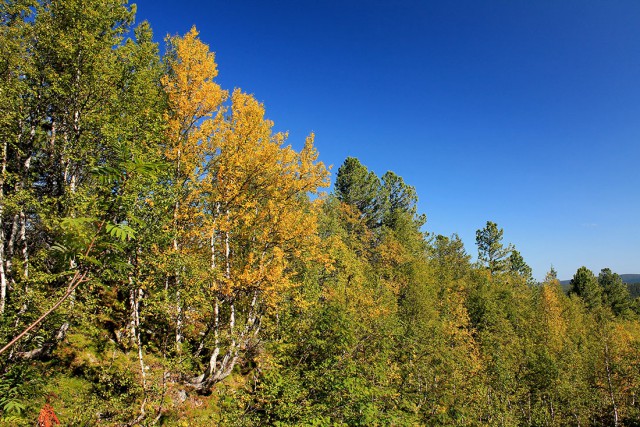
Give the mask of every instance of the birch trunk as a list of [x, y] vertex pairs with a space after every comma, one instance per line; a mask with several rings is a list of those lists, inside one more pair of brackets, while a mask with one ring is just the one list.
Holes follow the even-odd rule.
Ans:
[[[21, 210], [20, 215], [20, 220], [21, 224], [20, 229], [20, 239], [22, 247], [23, 267], [23, 275], [25, 279], [29, 277], [29, 255], [27, 239], [26, 234], [26, 216], [23, 210]], [[25, 287], [25, 291], [27, 290]]]
[[613, 409], [614, 413], [614, 427], [618, 427], [619, 423], [618, 409], [614, 394], [612, 382], [612, 375], [609, 362], [609, 357], [610, 357], [608, 345], [605, 340], [605, 365], [607, 377], [608, 386], [609, 394]]
[[[179, 268], [174, 272], [176, 289], [176, 324], [175, 339], [176, 351], [180, 354], [180, 344], [183, 340], [182, 333], [182, 311], [180, 289], [181, 285]], [[179, 245], [177, 236], [178, 230], [178, 216], [180, 205], [179, 194], [175, 194], [176, 198], [174, 206], [173, 217], [173, 225], [174, 235], [172, 245], [176, 255], [179, 251]], [[176, 181], [180, 179], [181, 157], [181, 151], [179, 148], [178, 151], [176, 169], [176, 173], [175, 177]], [[175, 192], [179, 193], [179, 187], [176, 187], [177, 191]]]
[[0, 177], [0, 315], [4, 314], [7, 296], [7, 278], [5, 268], [5, 244], [4, 221], [4, 187], [7, 164], [7, 142], [5, 141], [2, 147], [2, 163]]
[[133, 302], [132, 310], [133, 324], [133, 329], [135, 342], [137, 347], [138, 359], [140, 367], [143, 390], [146, 390], [146, 374], [144, 362], [144, 358], [140, 332], [140, 302], [144, 295], [143, 289], [138, 288], [137, 290], [132, 290], [134, 295]]

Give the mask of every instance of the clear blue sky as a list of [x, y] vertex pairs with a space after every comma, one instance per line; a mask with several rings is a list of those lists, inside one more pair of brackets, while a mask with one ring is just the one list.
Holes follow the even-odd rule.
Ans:
[[314, 131], [322, 161], [333, 166], [334, 173], [347, 156], [353, 156], [380, 175], [391, 169], [417, 188], [421, 211], [428, 215], [427, 231], [448, 235], [457, 231], [470, 254], [476, 256], [475, 231], [491, 219], [504, 229], [505, 241], [515, 244], [540, 280], [553, 263], [561, 279], [569, 279], [582, 264], [596, 272], [607, 266], [619, 273], [640, 273], [640, 24], [640, 1], [624, 1], [364, 1], [178, 1], [138, 0], [137, 21], [149, 20], [159, 42], [168, 34], [184, 34], [194, 23], [215, 53], [220, 72], [218, 82], [228, 89], [239, 87], [263, 102], [277, 129], [290, 131], [290, 143], [299, 148], [309, 132]]

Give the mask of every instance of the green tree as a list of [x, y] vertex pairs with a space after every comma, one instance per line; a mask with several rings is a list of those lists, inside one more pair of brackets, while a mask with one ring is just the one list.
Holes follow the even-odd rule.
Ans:
[[478, 247], [478, 260], [484, 263], [491, 273], [502, 272], [508, 268], [508, 257], [512, 251], [512, 245], [504, 247], [502, 242], [503, 234], [503, 229], [499, 228], [495, 222], [487, 221], [485, 228], [476, 231], [476, 243]]
[[602, 289], [603, 303], [610, 307], [615, 315], [622, 315], [627, 313], [630, 308], [631, 301], [629, 291], [627, 286], [619, 275], [613, 272], [608, 268], [603, 268], [599, 274], [598, 279], [598, 283]]
[[382, 222], [382, 210], [384, 202], [380, 197], [380, 180], [374, 172], [370, 171], [356, 158], [348, 157], [340, 167], [337, 173], [335, 185], [335, 190], [337, 198], [342, 202], [356, 207], [359, 211], [369, 227], [378, 227]]
[[552, 283], [559, 282], [557, 276], [557, 272], [553, 266], [553, 264], [545, 276], [544, 282], [547, 283]]
[[527, 265], [522, 256], [517, 250], [513, 249], [510, 254], [508, 258], [508, 267], [509, 271], [516, 274], [522, 278], [528, 283], [533, 285], [534, 281], [531, 268]]
[[[59, 2], [19, 2], [3, 3], [3, 35], [13, 40], [6, 48], [15, 50], [13, 59], [4, 63], [6, 76], [18, 84], [7, 93], [14, 102], [4, 105], [12, 122], [1, 123], [4, 145], [0, 243], [3, 267], [0, 271], [0, 283], [14, 282], [12, 299], [2, 292], [1, 303], [12, 302], [13, 314], [4, 318], [18, 330], [33, 320], [48, 307], [47, 300], [78, 271], [79, 264], [95, 275], [101, 268], [94, 258], [86, 259], [87, 247], [94, 237], [94, 252], [100, 245], [96, 233], [106, 231], [124, 232], [119, 225], [123, 182], [124, 163], [134, 159], [122, 157], [135, 143], [153, 133], [152, 128], [157, 122], [149, 111], [141, 120], [140, 103], [131, 109], [131, 104], [141, 100], [152, 106], [156, 99], [145, 92], [138, 98], [132, 87], [148, 69], [142, 60], [134, 64], [132, 45], [150, 47], [150, 40], [125, 46], [121, 43], [133, 19], [133, 11], [123, 2], [115, 0], [91, 3], [75, 1]], [[57, 319], [58, 328], [42, 328], [49, 333], [44, 342], [49, 343], [62, 339], [69, 323]], [[151, 48], [151, 58], [157, 60], [157, 53]], [[123, 113], [133, 111], [133, 117]], [[144, 38], [144, 30], [137, 33]]]
[[393, 172], [389, 171], [382, 176], [382, 185], [380, 198], [382, 203], [384, 225], [394, 228], [401, 219], [399, 218], [404, 216], [415, 222], [416, 227], [422, 226], [426, 221], [426, 216], [417, 214], [417, 205], [418, 199], [416, 191], [414, 187], [406, 184], [402, 178]]
[[[0, 124], [3, 146], [0, 240], [4, 278], [12, 284], [11, 293], [2, 295], [7, 314], [1, 318], [3, 342], [20, 330], [28, 332], [1, 357], [19, 370], [30, 363], [41, 368], [34, 360], [52, 358], [62, 350], [69, 357], [61, 361], [60, 372], [76, 354], [92, 359], [78, 371], [78, 379], [90, 381], [106, 392], [122, 385], [118, 418], [127, 419], [138, 393], [135, 365], [105, 370], [104, 382], [93, 375], [107, 365], [102, 365], [105, 350], [115, 358], [115, 348], [131, 348], [122, 332], [132, 324], [128, 303], [129, 290], [140, 289], [144, 275], [137, 266], [136, 255], [151, 246], [134, 243], [140, 223], [138, 214], [152, 205], [144, 199], [153, 198], [159, 167], [157, 162], [163, 104], [159, 83], [161, 70], [157, 48], [146, 22], [132, 32], [133, 8], [121, 0], [83, 1], [68, 0], [63, 2], [37, 1], [3, 2], [1, 6], [1, 37], [11, 42], [4, 45], [0, 69], [11, 89], [2, 88], [1, 106], [3, 119]], [[105, 349], [98, 330], [113, 337]], [[134, 336], [141, 330], [136, 323]]]
[[435, 264], [440, 280], [457, 280], [461, 279], [470, 272], [471, 267], [470, 262], [471, 256], [467, 254], [462, 241], [457, 234], [453, 234], [450, 238], [438, 234], [433, 242], [431, 257]]
[[587, 307], [592, 309], [601, 306], [602, 302], [602, 288], [594, 274], [590, 270], [583, 266], [578, 269], [571, 280], [570, 285], [570, 293], [576, 294], [582, 298]]

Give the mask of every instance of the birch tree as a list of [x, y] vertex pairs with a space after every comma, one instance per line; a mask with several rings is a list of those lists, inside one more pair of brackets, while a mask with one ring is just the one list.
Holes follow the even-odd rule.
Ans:
[[273, 123], [264, 118], [264, 107], [251, 96], [235, 90], [231, 98], [231, 104], [219, 129], [212, 135], [207, 173], [201, 182], [200, 197], [204, 204], [204, 227], [198, 233], [209, 242], [210, 275], [209, 294], [211, 299], [209, 357], [205, 372], [196, 379], [198, 387], [207, 387], [223, 379], [230, 374], [240, 354], [258, 334], [262, 314], [277, 307], [280, 300], [290, 288], [296, 286], [291, 265], [297, 259], [314, 256], [317, 244], [317, 202], [311, 202], [309, 196], [318, 195], [321, 188], [328, 186], [328, 173], [322, 163], [317, 161], [318, 154], [313, 145], [313, 135], [308, 136], [300, 153], [285, 145], [286, 134], [272, 132]]
[[218, 73], [214, 53], [210, 51], [208, 46], [199, 40], [197, 31], [194, 26], [184, 37], [173, 37], [169, 39], [168, 51], [165, 57], [167, 72], [162, 79], [162, 84], [167, 97], [168, 108], [165, 116], [166, 128], [165, 159], [171, 165], [169, 179], [172, 218], [171, 229], [172, 239], [169, 263], [172, 265], [167, 273], [165, 289], [171, 287], [175, 300], [175, 340], [178, 351], [183, 338], [183, 304], [181, 297], [184, 269], [185, 239], [189, 239], [187, 229], [194, 226], [193, 221], [196, 217], [197, 207], [184, 201], [196, 198], [198, 182], [207, 171], [203, 169], [206, 162], [207, 148], [207, 141], [212, 137], [215, 126], [214, 119], [228, 94], [214, 80]]

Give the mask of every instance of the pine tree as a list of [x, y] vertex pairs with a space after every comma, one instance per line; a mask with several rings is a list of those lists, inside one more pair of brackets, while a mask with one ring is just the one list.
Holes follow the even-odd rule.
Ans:
[[573, 277], [570, 283], [570, 293], [573, 293], [581, 297], [587, 307], [593, 309], [602, 305], [602, 288], [597, 279], [590, 270], [583, 266], [579, 268]]
[[340, 167], [337, 173], [335, 185], [336, 196], [342, 202], [356, 207], [369, 227], [374, 228], [381, 225], [384, 206], [384, 201], [381, 197], [380, 190], [381, 184], [379, 179], [374, 172], [370, 171], [356, 158], [348, 157]]
[[631, 300], [628, 288], [619, 275], [613, 272], [608, 268], [606, 268], [601, 270], [598, 277], [598, 282], [602, 289], [603, 293], [603, 303], [611, 308], [615, 315], [623, 315], [628, 314], [630, 307]]
[[478, 247], [478, 260], [485, 263], [491, 273], [504, 272], [507, 268], [507, 259], [512, 250], [511, 245], [504, 247], [502, 243], [503, 233], [503, 229], [499, 229], [496, 223], [487, 220], [485, 228], [476, 231], [476, 243]]

